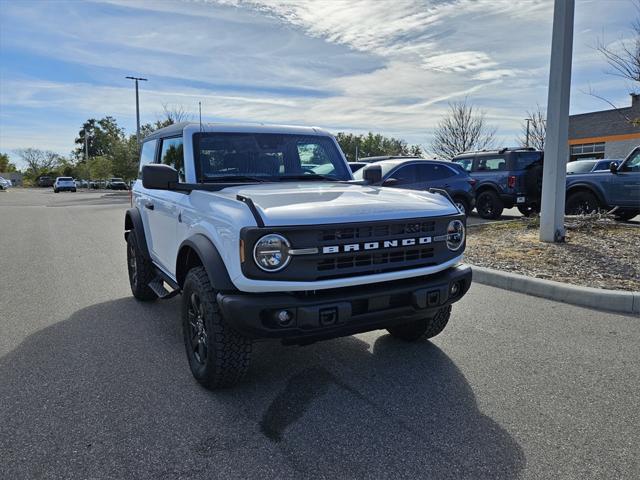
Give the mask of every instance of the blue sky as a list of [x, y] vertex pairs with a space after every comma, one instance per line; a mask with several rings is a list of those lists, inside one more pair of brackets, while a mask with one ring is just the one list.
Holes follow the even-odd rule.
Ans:
[[[0, 151], [11, 154], [16, 148], [35, 147], [68, 154], [83, 120], [112, 114], [129, 133], [136, 129], [133, 86], [125, 75], [146, 76], [150, 81], [141, 85], [141, 121], [155, 121], [165, 104], [181, 106], [196, 117], [199, 99], [203, 104], [203, 120], [319, 125], [333, 131], [380, 132], [428, 146], [433, 128], [446, 112], [448, 103], [466, 97], [486, 111], [488, 121], [497, 127], [501, 144], [514, 144], [526, 111], [545, 104], [552, 17], [551, 1], [471, 0], [403, 1], [350, 0], [283, 1], [239, 0], [147, 1], [125, 0], [95, 1], [58, 1], [0, 0]], [[628, 85], [620, 78], [607, 74], [605, 61], [593, 48], [599, 37], [613, 47], [632, 34], [630, 23], [636, 13], [630, 0], [576, 1], [571, 113], [611, 108], [587, 92], [591, 90], [622, 107], [628, 105]]]

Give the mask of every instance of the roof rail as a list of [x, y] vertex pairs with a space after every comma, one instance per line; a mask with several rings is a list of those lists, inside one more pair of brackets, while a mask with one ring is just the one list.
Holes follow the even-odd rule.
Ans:
[[500, 147], [502, 148], [490, 149], [486, 149], [461, 152], [455, 156], [471, 154], [482, 153], [496, 152], [500, 154], [504, 153], [508, 151], [537, 151], [537, 149], [533, 147]]

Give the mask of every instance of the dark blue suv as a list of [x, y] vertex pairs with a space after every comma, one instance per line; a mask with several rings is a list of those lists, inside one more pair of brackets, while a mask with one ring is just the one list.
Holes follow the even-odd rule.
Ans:
[[565, 214], [578, 214], [589, 213], [603, 209], [612, 210], [617, 220], [629, 220], [640, 213], [640, 145], [632, 151], [620, 165], [611, 161], [610, 171], [598, 171], [586, 173], [579, 173], [567, 175], [567, 192]]
[[[382, 177], [378, 185], [389, 187], [425, 191], [431, 188], [445, 189], [458, 208], [463, 213], [468, 214], [474, 206], [475, 199], [474, 190], [475, 181], [457, 164], [444, 161], [417, 159], [398, 158], [372, 162], [381, 168]], [[364, 179], [364, 171], [371, 167], [366, 167], [354, 172], [354, 179]]]
[[467, 152], [456, 156], [451, 160], [459, 165], [477, 181], [475, 186], [476, 196], [476, 210], [481, 217], [487, 219], [499, 219], [504, 209], [516, 206], [521, 213], [526, 216], [539, 211], [542, 185], [543, 152], [532, 148], [503, 148], [498, 150], [486, 150], [475, 152]]

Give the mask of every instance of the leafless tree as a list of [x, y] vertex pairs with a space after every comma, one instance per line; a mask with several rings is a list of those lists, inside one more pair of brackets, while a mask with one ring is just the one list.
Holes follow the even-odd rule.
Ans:
[[430, 152], [438, 158], [450, 159], [461, 152], [491, 148], [494, 144], [496, 128], [487, 125], [485, 119], [485, 112], [476, 109], [466, 98], [462, 101], [449, 104], [450, 111], [448, 115], [440, 121], [435, 131], [430, 147]]
[[618, 43], [619, 49], [606, 44], [602, 38], [599, 38], [596, 48], [603, 55], [610, 67], [610, 74], [618, 76], [631, 81], [633, 85], [634, 93], [638, 93], [637, 89], [640, 85], [640, 1], [634, 2], [636, 10], [636, 17], [632, 24], [632, 28], [634, 33], [633, 37], [629, 40], [620, 39]]
[[[609, 66], [609, 74], [621, 77], [630, 82], [630, 93], [635, 94], [640, 93], [640, 0], [634, 1], [636, 13], [636, 17], [632, 24], [633, 35], [631, 39], [620, 38], [618, 42], [607, 44], [602, 37], [598, 39], [595, 49], [600, 52]], [[619, 111], [618, 107], [609, 100], [599, 95], [590, 88], [587, 93], [607, 103], [615, 109]], [[640, 125], [640, 119], [623, 115], [627, 121], [636, 125]]]
[[167, 126], [173, 124], [178, 123], [189, 120], [191, 116], [182, 105], [178, 105], [162, 104], [163, 112], [159, 117], [157, 123], [163, 126]]
[[54, 169], [58, 165], [59, 155], [51, 151], [45, 151], [33, 148], [27, 148], [16, 150], [16, 154], [27, 164], [27, 171], [35, 178]]
[[533, 147], [539, 150], [543, 150], [546, 136], [546, 111], [538, 104], [535, 111], [527, 111], [527, 117], [529, 120], [529, 126], [526, 120], [521, 125], [522, 130], [521, 134], [518, 138], [518, 141], [521, 146], [528, 146]]

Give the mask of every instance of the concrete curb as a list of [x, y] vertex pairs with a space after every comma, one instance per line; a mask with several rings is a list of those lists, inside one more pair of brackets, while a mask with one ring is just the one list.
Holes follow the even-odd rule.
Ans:
[[479, 283], [517, 292], [570, 304], [601, 310], [631, 314], [640, 314], [640, 292], [631, 292], [601, 289], [571, 285], [558, 282], [530, 277], [522, 275], [472, 265], [473, 273], [473, 280]]

